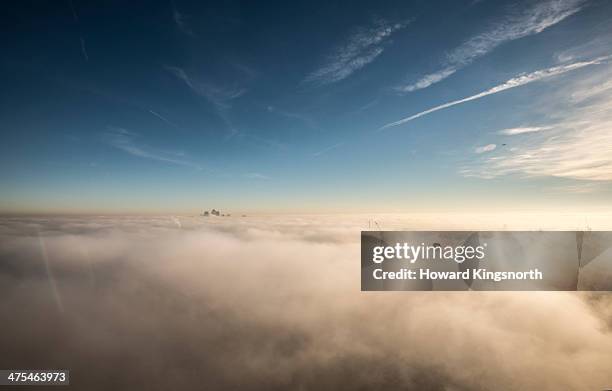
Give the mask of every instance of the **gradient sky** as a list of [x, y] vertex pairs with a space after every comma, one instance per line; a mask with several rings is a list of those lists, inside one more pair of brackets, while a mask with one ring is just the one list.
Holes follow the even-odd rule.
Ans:
[[482, 1], [296, 2], [134, 2], [108, 1], [97, 4], [76, 0], [49, 2], [15, 2], [3, 5], [0, 107], [0, 212], [195, 212], [213, 207], [231, 211], [407, 211], [549, 209], [556, 210], [611, 209], [612, 191], [612, 2], [602, 0]]

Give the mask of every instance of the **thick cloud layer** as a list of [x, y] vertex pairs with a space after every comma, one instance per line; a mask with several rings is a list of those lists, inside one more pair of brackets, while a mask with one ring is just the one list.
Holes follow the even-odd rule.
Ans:
[[76, 389], [251, 389], [255, 390], [298, 389], [539, 390], [596, 390], [612, 386], [612, 294], [584, 295], [565, 293], [510, 293], [360, 292], [359, 230], [382, 224], [386, 228], [455, 228], [462, 223], [416, 217], [410, 220], [385, 218], [374, 221], [360, 216], [304, 217], [266, 217], [253, 218], [131, 217], [0, 218], [0, 309], [2, 317], [0, 368], [70, 368], [72, 383]]

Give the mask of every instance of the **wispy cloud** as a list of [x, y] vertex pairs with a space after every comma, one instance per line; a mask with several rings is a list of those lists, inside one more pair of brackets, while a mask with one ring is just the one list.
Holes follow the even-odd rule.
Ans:
[[257, 172], [253, 172], [245, 174], [245, 177], [249, 179], [262, 180], [268, 180], [272, 179], [268, 176]]
[[457, 67], [452, 66], [441, 70], [424, 76], [416, 82], [412, 84], [410, 84], [396, 88], [399, 92], [411, 92], [419, 89], [423, 89], [444, 79], [452, 75], [457, 71]]
[[236, 86], [222, 87], [213, 84], [200, 81], [191, 76], [182, 68], [171, 66], [166, 66], [165, 68], [180, 80], [194, 92], [199, 95], [203, 96], [216, 106], [220, 108], [227, 108], [231, 107], [231, 101], [243, 95], [248, 90]]
[[78, 23], [79, 21], [78, 12], [77, 14], [76, 8], [75, 8], [73, 3], [72, 0], [69, 1], [69, 2], [72, 14], [74, 21]]
[[85, 61], [89, 61], [89, 57], [86, 49], [85, 42], [83, 37], [80, 37], [80, 42], [81, 52]]
[[612, 92], [612, 80], [607, 80], [595, 85], [591, 86], [591, 88], [580, 90], [572, 91], [571, 95], [571, 100], [576, 103], [581, 103], [588, 100], [606, 95]]
[[329, 57], [324, 65], [307, 76], [303, 82], [321, 85], [334, 83], [344, 79], [373, 61], [384, 51], [384, 45], [393, 33], [403, 28], [411, 22], [409, 21], [394, 23], [390, 23], [384, 20], [378, 20], [373, 27], [359, 29], [351, 35], [347, 42], [337, 47]]
[[182, 13], [177, 9], [176, 5], [172, 1], [172, 14], [173, 20], [178, 29], [182, 32], [187, 35], [193, 36], [195, 35], [189, 25], [187, 20], [188, 16]]
[[556, 187], [551, 190], [562, 193], [579, 194], [586, 194], [598, 192], [604, 189], [602, 185], [603, 182], [580, 182], [574, 184]]
[[145, 145], [138, 144], [134, 141], [138, 136], [138, 134], [129, 130], [119, 127], [109, 126], [105, 135], [105, 137], [109, 145], [131, 155], [136, 157], [158, 161], [171, 164], [189, 167], [199, 170], [204, 169], [201, 165], [186, 159], [186, 154], [182, 152], [162, 150], [149, 147]]
[[590, 27], [594, 34], [598, 34], [595, 37], [587, 41], [574, 46], [557, 51], [554, 56], [559, 63], [571, 62], [581, 58], [592, 58], [606, 55], [610, 49], [609, 43], [612, 39], [612, 32], [609, 28], [609, 19], [601, 23]]
[[160, 114], [155, 111], [149, 109], [148, 112], [162, 121], [167, 124], [173, 127], [178, 129], [179, 127], [175, 124]]
[[[612, 124], [612, 117], [592, 119], [583, 122], [565, 125], [561, 132], [554, 137], [526, 144], [505, 155], [492, 157], [480, 162], [477, 167], [463, 172], [468, 176], [475, 176], [485, 178], [492, 178], [512, 174], [519, 174], [529, 177], [546, 176], [593, 181], [612, 181], [612, 135], [610, 131]], [[612, 106], [606, 108], [612, 111]]]
[[[612, 66], [599, 68], [594, 77], [590, 77], [561, 86], [557, 93], [547, 96], [538, 110], [544, 110], [555, 120], [554, 128], [546, 132], [531, 132], [516, 140], [512, 149], [504, 150], [499, 154], [477, 160], [463, 170], [463, 175], [485, 178], [493, 178], [505, 175], [514, 174], [526, 177], [552, 177], [577, 180], [585, 182], [612, 182], [612, 97], [612, 90], [598, 96], [581, 105], [575, 105], [569, 92], [575, 91], [586, 92], [612, 77]], [[566, 189], [570, 192], [590, 192], [598, 190], [599, 186], [585, 186], [581, 185]]]
[[499, 131], [498, 134], [503, 135], [509, 136], [522, 134], [527, 133], [531, 133], [538, 132], [551, 129], [554, 127], [550, 126], [538, 126], [536, 127], [522, 127], [510, 128], [504, 129]]
[[492, 28], [469, 39], [447, 54], [443, 69], [423, 76], [418, 81], [397, 87], [396, 89], [401, 92], [409, 92], [425, 88], [443, 80], [462, 68], [488, 53], [503, 43], [539, 33], [547, 28], [556, 24], [579, 11], [586, 0], [549, 0], [542, 2], [533, 2], [532, 6], [518, 12], [512, 12], [502, 19], [497, 21]]
[[312, 154], [313, 157], [318, 157], [329, 152], [338, 148], [344, 145], [344, 143], [338, 143], [322, 149]]
[[247, 89], [235, 86], [229, 86], [223, 87], [210, 83], [205, 82], [198, 80], [191, 76], [183, 68], [172, 66], [167, 66], [164, 68], [180, 80], [195, 93], [207, 99], [214, 107], [218, 115], [224, 122], [232, 136], [238, 132], [233, 125], [229, 115], [229, 110], [231, 109], [233, 100], [240, 97], [246, 93]]
[[236, 140], [243, 140], [248, 142], [258, 147], [262, 147], [267, 149], [271, 149], [275, 150], [279, 152], [286, 152], [290, 149], [290, 145], [277, 139], [270, 138], [264, 137], [251, 133], [246, 132], [242, 132], [236, 135]]
[[600, 64], [610, 58], [610, 56], [605, 56], [589, 61], [585, 61], [553, 67], [519, 75], [501, 84], [479, 93], [471, 96], [439, 105], [397, 121], [389, 123], [381, 127], [379, 130], [401, 125], [418, 118], [447, 108], [478, 99], [507, 90], [528, 84], [537, 81], [591, 65]]
[[475, 148], [475, 151], [473, 151], [477, 154], [480, 154], [493, 151], [497, 148], [496, 144], [490, 144], [486, 145]]
[[308, 115], [302, 113], [289, 111], [281, 109], [277, 107], [269, 105], [266, 110], [271, 113], [277, 114], [284, 117], [297, 120], [306, 124], [309, 128], [314, 129], [320, 129], [320, 127], [312, 117]]

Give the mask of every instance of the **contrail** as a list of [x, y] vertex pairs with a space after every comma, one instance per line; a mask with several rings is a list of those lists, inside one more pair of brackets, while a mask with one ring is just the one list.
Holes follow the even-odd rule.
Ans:
[[178, 129], [180, 128], [175, 124], [164, 117], [160, 114], [152, 110], [148, 110], [149, 113], [161, 120], [167, 124]]
[[565, 73], [577, 69], [592, 65], [599, 64], [606, 60], [610, 59], [612, 56], [605, 56], [589, 61], [578, 62], [535, 71], [531, 73], [522, 74], [494, 87], [474, 95], [440, 105], [418, 113], [395, 122], [389, 123], [379, 128], [379, 131], [384, 129], [401, 125], [405, 123], [440, 110], [471, 101], [475, 100], [510, 89], [525, 85], [535, 81]]
[[317, 157], [322, 155], [328, 152], [344, 145], [344, 143], [339, 143], [332, 145], [316, 152], [312, 154], [313, 157]]

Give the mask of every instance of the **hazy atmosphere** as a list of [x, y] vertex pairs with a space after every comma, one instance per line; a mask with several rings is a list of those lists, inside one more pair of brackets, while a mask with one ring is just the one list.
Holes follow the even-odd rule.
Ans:
[[[534, 292], [445, 293], [441, 292], [359, 292], [359, 231], [368, 225], [366, 216], [320, 217], [305, 216], [234, 218], [204, 222], [199, 217], [150, 218], [13, 218], [0, 221], [0, 308], [5, 315], [2, 326], [0, 368], [49, 367], [71, 368], [71, 385], [80, 389], [303, 389], [536, 390], [600, 390], [612, 383], [612, 298], [606, 294]], [[376, 221], [387, 229], [454, 229], [462, 224], [460, 218], [378, 216]], [[472, 220], [483, 227], [497, 228], [491, 215]], [[512, 228], [526, 228], [527, 217], [515, 220], [505, 219]], [[576, 221], [574, 216], [564, 216], [557, 226], [571, 228]]]
[[[605, 232], [592, 242], [584, 231], [612, 230], [612, 0], [292, 1], [45, 1], [30, 0], [4, 3], [0, 17], [0, 320], [0, 384], [5, 370], [70, 369], [70, 387], [79, 390], [259, 390], [594, 391], [612, 388], [612, 296], [605, 292], [476, 292], [472, 280], [464, 292], [361, 292], [361, 231], [568, 230], [563, 252], [564, 287], [607, 287], [612, 251]], [[560, 262], [545, 245], [530, 254], [530, 265], [545, 262], [558, 275]], [[586, 269], [598, 284], [580, 284], [581, 270]], [[427, 246], [443, 251], [438, 241]]]
[[529, 209], [610, 211], [612, 168], [611, 97], [612, 3], [604, 0], [350, 2], [268, 2], [112, 1], [101, 4], [69, 0], [57, 2], [14, 2], [6, 4], [0, 17], [3, 28], [1, 69], [0, 142], [0, 213], [193, 213], [211, 207], [253, 212], [394, 212]]

